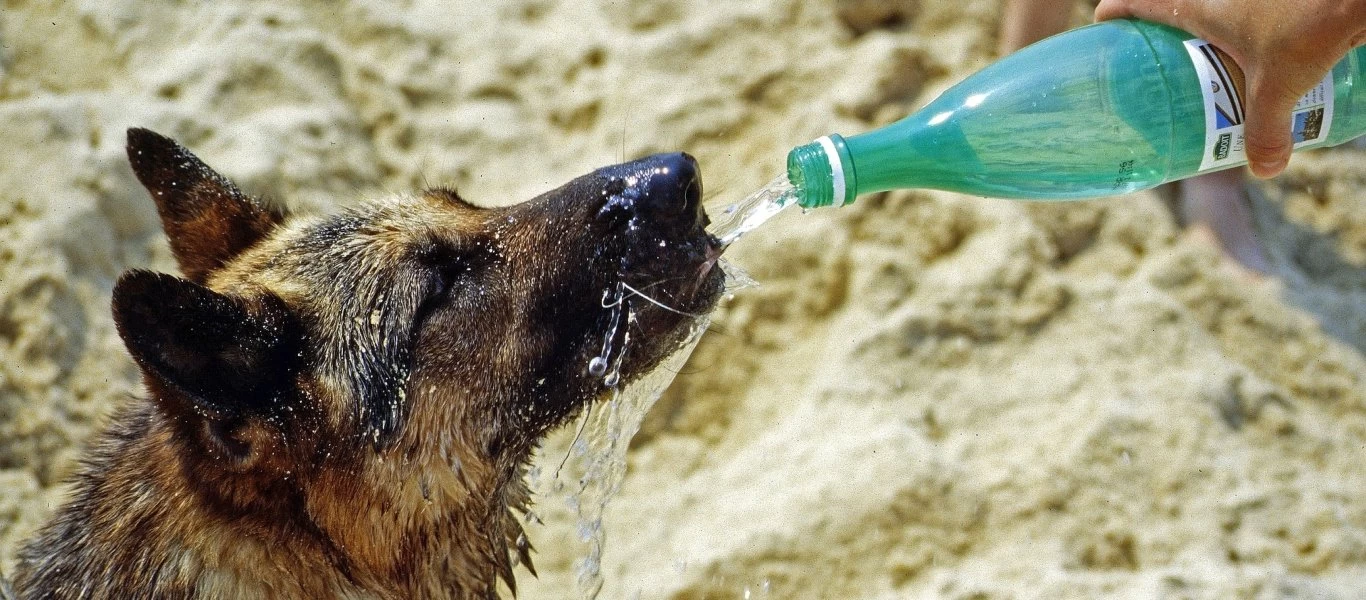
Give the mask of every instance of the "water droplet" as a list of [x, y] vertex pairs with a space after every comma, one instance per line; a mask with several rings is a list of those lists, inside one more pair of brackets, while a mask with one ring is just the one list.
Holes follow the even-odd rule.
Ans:
[[608, 364], [606, 358], [602, 356], [597, 356], [590, 360], [588, 367], [589, 374], [595, 377], [602, 377], [606, 372]]
[[605, 376], [603, 382], [605, 386], [610, 387], [615, 387], [619, 382], [619, 371], [613, 371]]

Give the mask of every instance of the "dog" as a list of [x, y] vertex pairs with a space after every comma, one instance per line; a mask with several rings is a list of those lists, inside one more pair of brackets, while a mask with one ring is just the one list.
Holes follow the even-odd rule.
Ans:
[[114, 598], [494, 598], [500, 578], [515, 594], [515, 566], [535, 572], [518, 516], [531, 502], [524, 475], [530, 455], [545, 434], [571, 420], [597, 398], [649, 371], [683, 343], [699, 315], [711, 309], [724, 288], [719, 242], [707, 233], [698, 166], [686, 153], [664, 154], [598, 170], [527, 202], [502, 208], [480, 208], [446, 188], [361, 204], [328, 217], [292, 216], [249, 197], [176, 142], [146, 129], [130, 129], [126, 148], [134, 172], [153, 197], [182, 277], [134, 269], [119, 277], [111, 297], [118, 332], [143, 375], [147, 396], [119, 409], [88, 450], [69, 500], [20, 552], [13, 590], [19, 599]]

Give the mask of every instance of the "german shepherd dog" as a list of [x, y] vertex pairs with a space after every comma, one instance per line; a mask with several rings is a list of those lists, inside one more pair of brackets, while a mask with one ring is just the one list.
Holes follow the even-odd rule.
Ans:
[[13, 592], [21, 599], [110, 598], [493, 598], [500, 578], [515, 592], [514, 566], [534, 571], [518, 516], [530, 503], [523, 473], [533, 449], [548, 431], [567, 422], [614, 385], [624, 385], [657, 365], [687, 337], [696, 315], [712, 308], [724, 285], [718, 241], [706, 232], [698, 168], [685, 153], [659, 155], [593, 172], [528, 202], [504, 208], [479, 208], [446, 188], [360, 205], [330, 217], [289, 216], [255, 201], [171, 139], [143, 129], [131, 129], [126, 147], [133, 169], [157, 207], [182, 277], [140, 270], [126, 272], [113, 287], [113, 314], [119, 333], [143, 374], [148, 397], [123, 407], [91, 445], [70, 499], [20, 552]]

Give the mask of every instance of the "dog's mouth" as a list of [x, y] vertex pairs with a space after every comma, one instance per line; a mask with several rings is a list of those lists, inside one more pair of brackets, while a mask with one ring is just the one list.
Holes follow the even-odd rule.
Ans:
[[724, 274], [717, 264], [724, 248], [706, 229], [709, 221], [701, 205], [702, 184], [696, 160], [683, 152], [657, 155], [600, 170], [601, 200], [592, 219], [609, 245], [619, 244], [615, 277], [608, 278], [601, 297], [604, 310], [603, 344], [588, 364], [589, 375], [602, 377], [603, 384], [611, 388], [654, 367], [687, 339], [724, 290]]
[[695, 299], [706, 300], [705, 295], [696, 298], [711, 275], [724, 249], [719, 241], [705, 231], [709, 220], [701, 205], [702, 183], [696, 161], [684, 152], [656, 155], [601, 170], [605, 180], [602, 192], [603, 200], [594, 218], [601, 226], [607, 226], [623, 239], [626, 246], [621, 258], [621, 276], [627, 286], [659, 287], [673, 295], [671, 301], [685, 304]]

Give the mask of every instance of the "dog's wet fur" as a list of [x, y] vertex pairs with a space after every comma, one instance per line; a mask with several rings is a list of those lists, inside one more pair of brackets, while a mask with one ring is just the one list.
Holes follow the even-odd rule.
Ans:
[[518, 517], [531, 500], [522, 474], [538, 441], [607, 392], [646, 373], [679, 346], [724, 288], [716, 240], [706, 233], [697, 164], [685, 154], [660, 155], [595, 171], [525, 203], [502, 208], [477, 208], [446, 188], [362, 204], [330, 217], [292, 217], [250, 198], [171, 139], [140, 128], [128, 131], [128, 159], [155, 202], [183, 277], [137, 270], [122, 275], [113, 291], [113, 313], [120, 335], [143, 373], [148, 397], [129, 402], [91, 444], [69, 501], [21, 552], [14, 582], [18, 598], [493, 598], [500, 578], [515, 592], [514, 566], [533, 569]]

